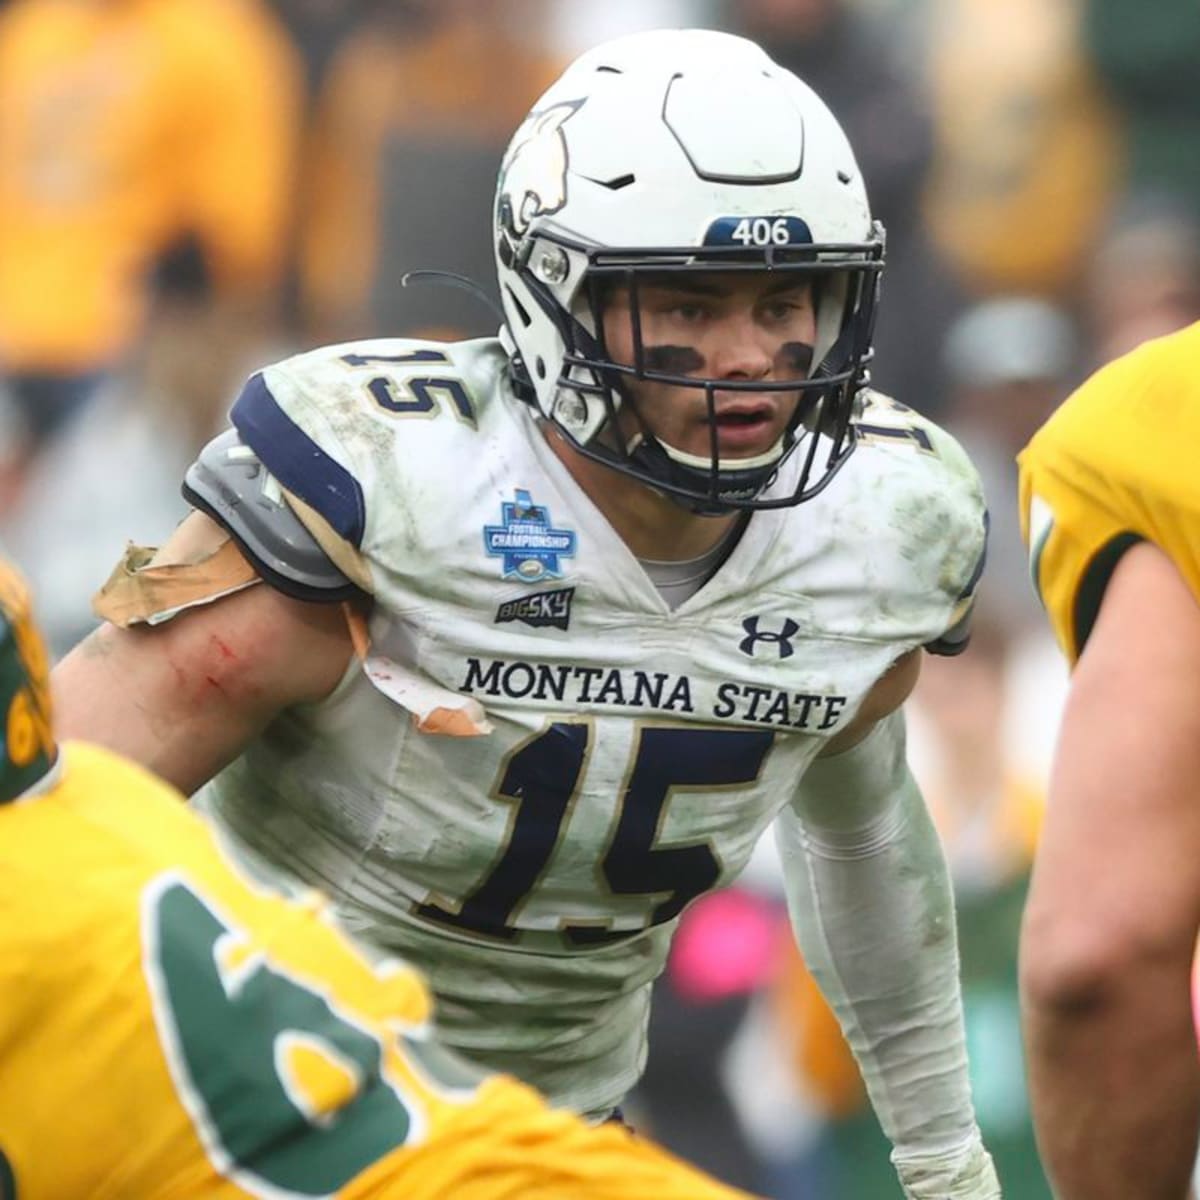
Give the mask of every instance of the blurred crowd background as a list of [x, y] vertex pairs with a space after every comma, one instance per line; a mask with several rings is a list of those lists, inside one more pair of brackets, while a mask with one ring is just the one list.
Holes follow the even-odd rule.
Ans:
[[[63, 652], [94, 624], [88, 603], [129, 540], [156, 545], [184, 512], [178, 482], [200, 447], [220, 428], [241, 380], [255, 365], [321, 342], [379, 335], [494, 333], [497, 316], [470, 292], [400, 277], [430, 267], [463, 273], [493, 292], [489, 206], [501, 149], [531, 103], [572, 55], [598, 40], [638, 28], [699, 24], [749, 35], [818, 90], [847, 129], [890, 243], [873, 376], [877, 386], [949, 426], [974, 454], [989, 491], [994, 537], [973, 644], [962, 660], [928, 660], [912, 707], [911, 754], [945, 840], [958, 891], [968, 1028], [979, 1115], [1011, 1200], [1048, 1200], [1029, 1130], [1017, 1019], [1015, 938], [1066, 676], [1038, 616], [1017, 531], [1014, 454], [1053, 407], [1096, 365], [1142, 340], [1200, 318], [1200, 8], [1191, 0], [1133, 6], [1122, 0], [0, 0], [0, 537], [32, 579], [55, 652]], [[689, 909], [657, 1001], [648, 1077], [629, 1108], [633, 1122], [724, 1178], [782, 1200], [880, 1200], [899, 1196], [884, 1146], [837, 1028], [791, 947], [775, 859], [766, 845], [740, 885]]]

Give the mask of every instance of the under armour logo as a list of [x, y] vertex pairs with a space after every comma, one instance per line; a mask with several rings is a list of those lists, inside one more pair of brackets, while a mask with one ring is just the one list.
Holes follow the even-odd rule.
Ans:
[[785, 618], [782, 630], [778, 632], [769, 630], [759, 631], [759, 616], [744, 618], [742, 625], [748, 636], [739, 643], [739, 649], [746, 655], [753, 656], [755, 645], [760, 642], [774, 643], [778, 648], [780, 658], [787, 658], [795, 652], [790, 641], [800, 629], [799, 624], [790, 618]]

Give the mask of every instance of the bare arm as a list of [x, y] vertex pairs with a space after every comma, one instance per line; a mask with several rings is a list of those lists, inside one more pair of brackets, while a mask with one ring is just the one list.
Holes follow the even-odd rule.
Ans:
[[1048, 815], [1035, 866], [1020, 944], [1022, 1005], [1032, 1105], [1039, 1146], [1057, 1195], [1063, 1200], [1182, 1200], [1193, 1168], [1200, 1122], [1200, 1076], [1190, 998], [1190, 974], [1200, 921], [1200, 608], [1169, 559], [1155, 547], [1143, 543], [1127, 552], [1109, 584], [1100, 615], [1073, 676], [1053, 773]]
[[[51, 677], [59, 736], [89, 740], [128, 755], [189, 794], [228, 763], [284, 707], [328, 696], [343, 676], [354, 652], [342, 606], [301, 603], [261, 583], [184, 613], [160, 625], [119, 628], [107, 623], [87, 638], [56, 667]], [[194, 518], [180, 526], [180, 540], [195, 535]]]

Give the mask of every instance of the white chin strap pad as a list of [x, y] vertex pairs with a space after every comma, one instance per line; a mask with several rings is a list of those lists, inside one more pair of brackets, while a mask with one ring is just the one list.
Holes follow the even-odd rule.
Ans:
[[[723, 471], [753, 470], [768, 467], [779, 461], [784, 452], [784, 439], [782, 435], [769, 449], [760, 455], [738, 459], [723, 458], [718, 461], [718, 470]], [[713, 460], [707, 455], [699, 456], [689, 454], [672, 446], [660, 438], [658, 441], [667, 455], [673, 460], [687, 467], [706, 472], [711, 470]]]

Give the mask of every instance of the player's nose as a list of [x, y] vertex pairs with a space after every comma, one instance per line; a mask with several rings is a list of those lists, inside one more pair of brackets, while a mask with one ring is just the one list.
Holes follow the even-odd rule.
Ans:
[[719, 378], [755, 380], [765, 378], [772, 369], [778, 337], [772, 339], [755, 320], [753, 312], [747, 311], [728, 315], [717, 332], [717, 343], [713, 355], [714, 372]]

